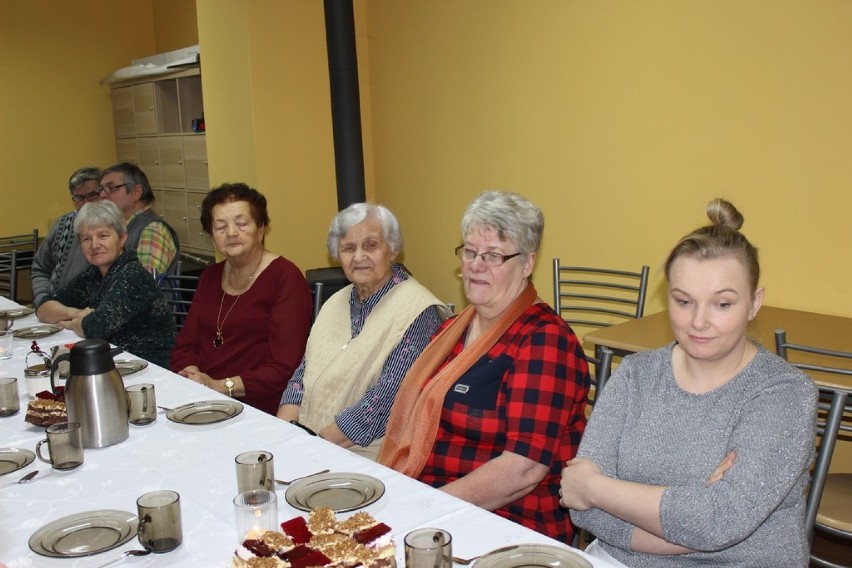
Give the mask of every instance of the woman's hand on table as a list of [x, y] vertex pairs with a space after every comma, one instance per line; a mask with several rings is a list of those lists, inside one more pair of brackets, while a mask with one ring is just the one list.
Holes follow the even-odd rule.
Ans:
[[216, 380], [199, 370], [192, 370], [188, 367], [179, 373], [192, 381], [215, 391], [225, 394], [227, 390], [226, 388], [223, 392], [224, 385], [222, 381]]
[[58, 324], [64, 328], [75, 332], [79, 337], [86, 337], [82, 328], [82, 320], [88, 315], [94, 311], [92, 308], [86, 308], [77, 311], [70, 319], [59, 321]]
[[591, 485], [595, 478], [605, 476], [597, 464], [584, 458], [575, 458], [567, 462], [562, 471], [560, 487], [560, 504], [564, 507], [579, 510], [587, 510], [594, 507], [592, 496]]
[[207, 374], [199, 370], [197, 366], [189, 366], [179, 372], [180, 375], [219, 393], [238, 398], [245, 395], [245, 388], [240, 375], [235, 375], [230, 377], [234, 384], [233, 391], [233, 396], [225, 384], [225, 378], [219, 379], [214, 379]]
[[182, 370], [177, 373], [186, 378], [190, 378], [190, 373], [201, 373], [199, 366], [191, 365], [186, 367]]

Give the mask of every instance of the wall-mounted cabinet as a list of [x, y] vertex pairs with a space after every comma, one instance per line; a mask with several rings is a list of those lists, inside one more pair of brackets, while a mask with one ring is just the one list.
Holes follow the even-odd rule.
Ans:
[[115, 130], [117, 160], [135, 163], [147, 174], [156, 198], [154, 209], [176, 230], [183, 251], [206, 257], [213, 257], [213, 246], [208, 236], [202, 231], [199, 219], [201, 201], [209, 189], [208, 167], [205, 134], [193, 131], [193, 122], [204, 118], [204, 112], [200, 70], [196, 68], [154, 78], [142, 78], [112, 85], [112, 96]]

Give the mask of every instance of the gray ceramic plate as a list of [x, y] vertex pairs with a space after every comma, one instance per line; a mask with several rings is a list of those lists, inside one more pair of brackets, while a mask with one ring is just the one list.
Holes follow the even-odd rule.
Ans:
[[80, 513], [61, 518], [48, 524], [34, 532], [29, 540], [29, 548], [42, 556], [66, 558], [89, 556], [115, 548], [130, 540], [137, 534], [138, 518], [133, 513], [117, 510], [102, 510]]
[[22, 308], [17, 308], [5, 310], [0, 310], [0, 317], [5, 316], [15, 319], [27, 316], [32, 314], [36, 311], [32, 308], [28, 307], [20, 307]]
[[189, 403], [175, 408], [167, 412], [166, 416], [171, 421], [183, 424], [200, 425], [216, 423], [227, 420], [236, 416], [242, 412], [244, 407], [241, 403], [230, 400], [214, 400]]
[[0, 448], [0, 475], [7, 474], [16, 471], [25, 467], [34, 461], [35, 455], [33, 452], [25, 449], [11, 448]]
[[555, 568], [593, 568], [592, 564], [583, 557], [567, 548], [549, 545], [533, 544], [521, 544], [498, 549], [484, 555], [475, 562], [474, 568], [524, 568], [528, 567]]
[[63, 327], [55, 324], [46, 324], [18, 329], [13, 331], [13, 336], [17, 338], [30, 339], [36, 339], [54, 334], [63, 330]]
[[148, 362], [141, 360], [115, 360], [115, 366], [116, 368], [122, 376], [129, 375], [144, 369], [148, 366]]
[[370, 504], [381, 498], [385, 491], [385, 486], [380, 480], [371, 476], [357, 473], [330, 473], [326, 474], [314, 475], [296, 481], [286, 490], [285, 499], [291, 506], [304, 511], [310, 511], [318, 508], [327, 507], [336, 512], [343, 512], [357, 510]]

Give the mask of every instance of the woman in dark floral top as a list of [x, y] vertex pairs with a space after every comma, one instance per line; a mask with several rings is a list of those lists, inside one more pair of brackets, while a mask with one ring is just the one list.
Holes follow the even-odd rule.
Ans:
[[74, 226], [89, 267], [44, 302], [36, 311], [40, 321], [59, 324], [83, 337], [103, 339], [153, 363], [167, 368], [169, 353], [175, 341], [175, 327], [167, 303], [152, 277], [139, 263], [135, 251], [123, 251], [128, 236], [124, 219], [118, 208], [111, 202], [105, 200], [87, 204], [78, 212]]

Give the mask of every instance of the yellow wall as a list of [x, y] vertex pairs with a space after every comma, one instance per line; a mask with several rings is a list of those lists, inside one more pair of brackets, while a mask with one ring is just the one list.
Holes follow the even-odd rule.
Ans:
[[196, 0], [152, 0], [154, 34], [156, 53], [163, 53], [191, 46], [199, 43], [196, 21]]
[[[2, 203], [0, 207], [0, 234], [28, 232], [37, 227], [43, 235], [55, 219], [74, 207], [67, 192], [67, 181], [73, 171], [84, 165], [108, 166], [116, 160], [109, 88], [98, 84], [101, 79], [134, 59], [157, 53], [160, 44], [172, 49], [197, 43], [193, 0], [155, 0], [158, 25], [165, 25], [162, 41], [157, 33], [152, 0], [88, 0], [84, 2], [60, 0], [0, 0], [0, 115], [0, 170], [3, 174]], [[174, 23], [189, 12], [192, 8], [192, 19], [179, 26]]]
[[[368, 196], [388, 204], [400, 216], [407, 242], [404, 261], [423, 282], [448, 301], [462, 302], [451, 250], [458, 241], [458, 222], [465, 204], [483, 189], [499, 187], [522, 192], [544, 208], [549, 223], [535, 280], [543, 297], [551, 298], [549, 259], [557, 255], [570, 262], [652, 267], [655, 281], [648, 312], [663, 308], [658, 266], [675, 239], [704, 220], [703, 205], [717, 194], [732, 199], [746, 215], [745, 231], [761, 249], [769, 304], [852, 316], [852, 267], [844, 261], [845, 246], [852, 240], [849, 151], [852, 146], [852, 3], [823, 0], [722, 2], [533, 0], [410, 0], [355, 1], [367, 163]], [[89, 0], [85, 2], [0, 0], [0, 74], [2, 79], [0, 149], [7, 199], [0, 211], [3, 233], [47, 228], [49, 220], [71, 208], [63, 189], [70, 171], [86, 163], [105, 165], [114, 159], [108, 92], [97, 80], [135, 58], [201, 41], [212, 181], [246, 180], [268, 195], [274, 223], [269, 245], [306, 268], [328, 264], [323, 244], [328, 221], [336, 209], [327, 70], [322, 3], [312, 0], [205, 0], [197, 3], [197, 33], [191, 0]], [[118, 33], [118, 22], [132, 22], [134, 33]]]
[[211, 185], [229, 181], [243, 181], [253, 185], [268, 197], [271, 220], [266, 246], [286, 256], [304, 269], [329, 265], [324, 245], [329, 221], [337, 210], [323, 3], [310, 0], [239, 0], [206, 0], [198, 3], [199, 35], [202, 47], [202, 67]]
[[820, 1], [777, 2], [585, 1], [442, 0], [422, 1], [371, 0], [368, 5], [370, 81], [377, 195], [399, 215], [408, 240], [406, 264], [442, 298], [460, 300], [452, 248], [459, 242], [458, 221], [467, 202], [485, 188], [505, 188], [525, 194], [544, 209], [548, 223], [535, 281], [544, 298], [552, 298], [549, 262], [554, 255], [572, 263], [596, 263], [627, 267], [650, 264], [655, 293], [649, 300], [648, 313], [664, 308], [658, 268], [676, 239], [705, 220], [704, 205], [716, 195], [730, 198], [746, 216], [744, 231], [761, 250], [768, 304], [852, 316], [852, 268], [845, 250], [852, 242], [850, 153], [852, 132], [852, 3]]

